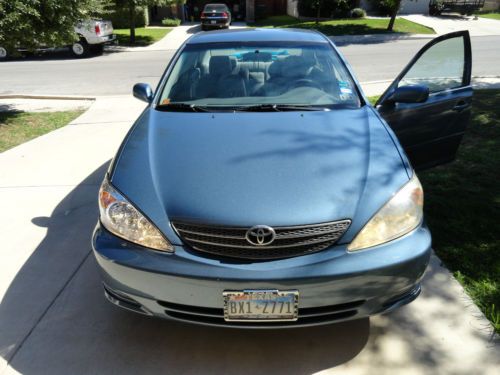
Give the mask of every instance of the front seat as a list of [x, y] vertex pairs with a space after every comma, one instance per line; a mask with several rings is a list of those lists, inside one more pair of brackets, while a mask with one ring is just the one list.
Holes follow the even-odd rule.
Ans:
[[229, 56], [211, 56], [209, 63], [209, 73], [205, 76], [201, 78], [197, 86], [196, 93], [197, 98], [209, 98], [211, 97], [222, 98], [241, 97], [246, 96], [246, 91], [244, 79], [238, 74], [232, 73], [237, 70], [233, 65]]

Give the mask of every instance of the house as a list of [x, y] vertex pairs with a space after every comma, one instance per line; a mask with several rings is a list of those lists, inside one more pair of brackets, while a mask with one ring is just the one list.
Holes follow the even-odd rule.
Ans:
[[[186, 0], [188, 21], [198, 21], [205, 4], [219, 2], [224, 3], [231, 9], [233, 20], [250, 22], [271, 16], [287, 14], [294, 17], [299, 17], [298, 5], [300, 0], [192, 0]], [[170, 6], [154, 6], [149, 9], [149, 17], [150, 21], [159, 23], [163, 18], [176, 18], [183, 19], [182, 9], [182, 5], [175, 4]], [[401, 6], [399, 14], [428, 14], [429, 0], [402, 0]], [[495, 10], [500, 8], [500, 0], [486, 0], [483, 10]], [[373, 10], [374, 7], [370, 0], [360, 0], [360, 7], [368, 11]]]
[[[287, 0], [214, 0], [210, 1], [206, 0], [187, 0], [186, 3], [188, 21], [198, 21], [205, 4], [210, 3], [225, 3], [232, 12], [233, 21], [241, 21], [252, 22], [257, 19], [275, 15], [283, 15], [287, 13]], [[182, 9], [182, 5], [175, 4], [170, 6], [154, 6], [150, 8], [149, 15], [150, 22], [156, 23], [161, 22], [162, 19], [172, 17], [183, 19]]]

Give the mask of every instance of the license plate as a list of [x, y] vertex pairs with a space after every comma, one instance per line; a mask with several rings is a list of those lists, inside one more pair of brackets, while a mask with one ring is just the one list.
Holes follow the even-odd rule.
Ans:
[[211, 20], [211, 24], [216, 24], [216, 20]]
[[224, 319], [227, 321], [295, 321], [298, 317], [298, 291], [259, 290], [246, 290], [242, 291], [227, 291], [223, 292], [224, 302]]

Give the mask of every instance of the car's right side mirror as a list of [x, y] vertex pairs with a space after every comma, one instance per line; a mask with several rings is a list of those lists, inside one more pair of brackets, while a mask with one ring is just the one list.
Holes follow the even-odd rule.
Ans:
[[409, 85], [396, 88], [384, 102], [391, 103], [422, 103], [428, 100], [429, 94], [429, 87], [422, 85]]

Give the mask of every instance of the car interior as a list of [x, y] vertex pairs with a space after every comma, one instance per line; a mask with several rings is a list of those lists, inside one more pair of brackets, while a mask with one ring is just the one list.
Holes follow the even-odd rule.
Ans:
[[186, 102], [212, 98], [226, 99], [235, 98], [264, 98], [269, 97], [282, 99], [287, 103], [294, 99], [304, 103], [304, 95], [310, 103], [322, 102], [335, 103], [358, 100], [350, 79], [340, 73], [335, 60], [330, 57], [332, 53], [327, 54], [311, 49], [299, 49], [294, 51], [282, 50], [261, 51], [263, 50], [206, 50], [195, 53], [189, 53], [179, 68], [175, 67], [167, 84], [162, 99], [168, 98], [168, 102]]

